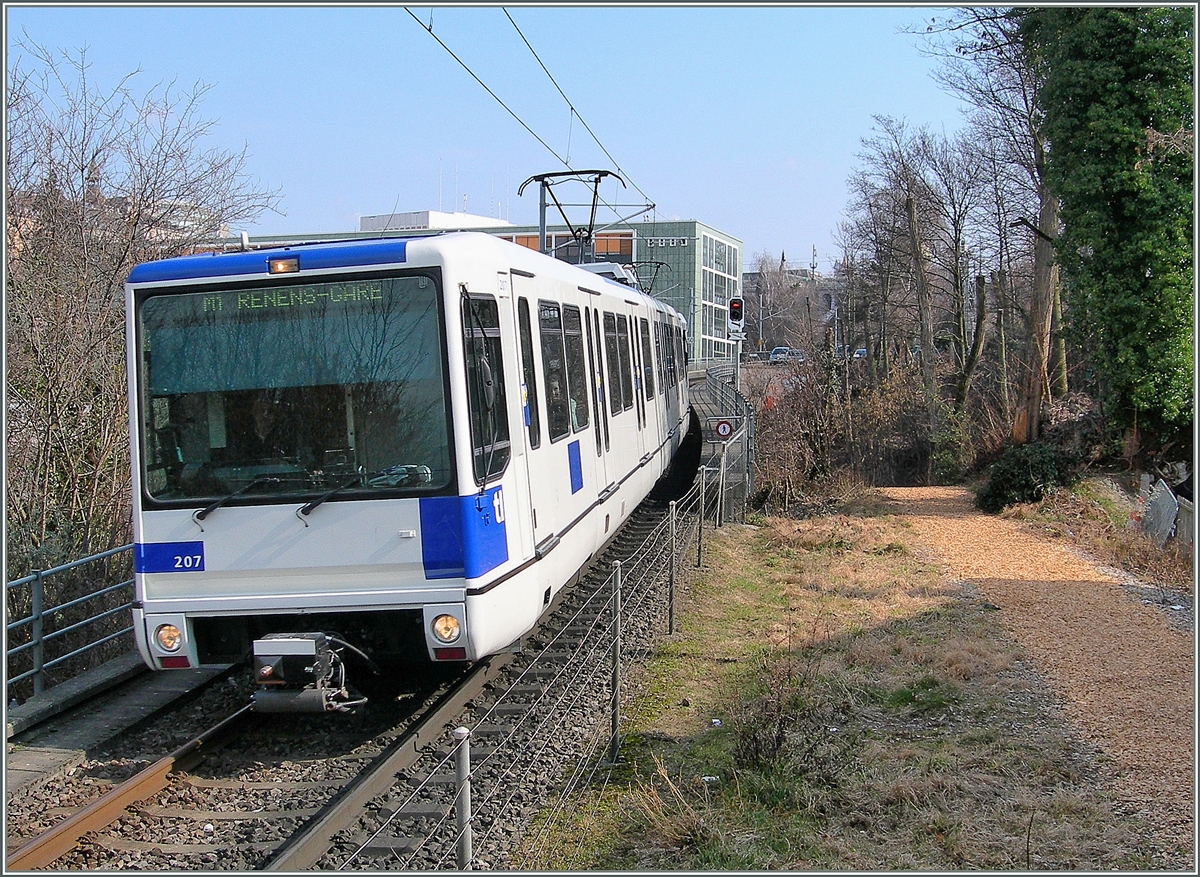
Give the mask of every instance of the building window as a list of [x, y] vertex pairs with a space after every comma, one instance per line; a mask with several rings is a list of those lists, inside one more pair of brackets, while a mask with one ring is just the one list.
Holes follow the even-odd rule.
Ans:
[[603, 233], [596, 235], [594, 251], [597, 257], [603, 256], [612, 257], [621, 257], [631, 261], [633, 257], [633, 240], [632, 233]]

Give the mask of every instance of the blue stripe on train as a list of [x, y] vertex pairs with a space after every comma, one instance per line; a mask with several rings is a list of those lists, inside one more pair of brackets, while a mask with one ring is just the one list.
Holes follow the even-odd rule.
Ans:
[[583, 478], [581, 462], [580, 443], [578, 440], [569, 444], [568, 449], [571, 489], [572, 495], [583, 488]]
[[282, 257], [297, 258], [300, 271], [335, 268], [369, 267], [375, 265], [406, 262], [406, 240], [400, 239], [332, 242], [214, 255], [210, 254], [182, 256], [138, 265], [129, 274], [128, 283], [160, 282], [198, 278], [257, 274], [268, 275], [268, 260]]
[[457, 497], [425, 497], [420, 499], [420, 517], [423, 561], [426, 579], [478, 578], [508, 560], [507, 537], [504, 516], [502, 487], [495, 487], [481, 494]]

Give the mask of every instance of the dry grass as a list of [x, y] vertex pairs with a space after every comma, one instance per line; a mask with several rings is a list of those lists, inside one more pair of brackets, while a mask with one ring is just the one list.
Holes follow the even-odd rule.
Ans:
[[1190, 547], [1172, 538], [1162, 550], [1138, 528], [1127, 525], [1134, 501], [1109, 478], [1090, 478], [1071, 489], [1058, 489], [1039, 502], [1011, 506], [1002, 513], [1002, 517], [1029, 523], [1041, 532], [1069, 540], [1102, 562], [1126, 571], [1143, 581], [1186, 593], [1193, 592], [1194, 562]]
[[861, 497], [852, 513], [808, 520], [760, 519], [761, 526], [727, 526], [706, 541], [705, 565], [688, 588], [677, 635], [658, 649], [645, 675], [642, 698], [627, 712], [630, 725], [622, 755], [627, 770], [600, 793], [614, 818], [598, 843], [593, 826], [582, 820], [554, 841], [566, 850], [589, 844], [588, 858], [569, 861], [572, 868], [631, 869], [1103, 869], [1160, 866], [1140, 826], [1115, 808], [1102, 759], [1069, 731], [1056, 703], [1018, 645], [1004, 634], [991, 609], [965, 584], [950, 582], [913, 550], [903, 518], [877, 514], [884, 506]]

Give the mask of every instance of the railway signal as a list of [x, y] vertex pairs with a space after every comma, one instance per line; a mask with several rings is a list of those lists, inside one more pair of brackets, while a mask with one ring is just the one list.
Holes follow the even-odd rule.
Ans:
[[735, 297], [728, 300], [728, 328], [733, 331], [740, 332], [744, 329], [745, 322], [744, 301], [741, 297]]

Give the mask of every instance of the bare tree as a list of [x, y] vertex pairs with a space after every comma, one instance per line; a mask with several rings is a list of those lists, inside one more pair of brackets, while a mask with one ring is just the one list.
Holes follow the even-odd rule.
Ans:
[[[1037, 440], [1042, 406], [1048, 400], [1050, 387], [1051, 323], [1060, 289], [1052, 242], [1058, 233], [1058, 201], [1044, 180], [1046, 142], [1034, 98], [1039, 77], [1018, 36], [1018, 21], [1004, 8], [970, 8], [955, 10], [948, 19], [929, 25], [927, 50], [944, 61], [936, 75], [941, 83], [974, 106], [977, 124], [992, 131], [1007, 160], [1024, 169], [1030, 190], [1036, 195], [1036, 218], [1020, 217], [1033, 235], [1034, 280], [1029, 311], [1029, 340], [1026, 369], [1010, 437], [1016, 444]], [[1063, 376], [1058, 384], [1065, 385], [1065, 351], [1056, 346], [1056, 368]]]
[[246, 149], [233, 153], [204, 146], [214, 124], [199, 115], [206, 85], [180, 92], [172, 82], [135, 93], [136, 71], [109, 88], [92, 82], [85, 49], [75, 54], [57, 53], [26, 40], [16, 43], [22, 54], [8, 76], [6, 162], [8, 462], [7, 520], [10, 568], [48, 565], [87, 551], [113, 547], [129, 540], [129, 477], [123, 283], [131, 267], [142, 261], [188, 252], [277, 205], [279, 195], [246, 178]]

